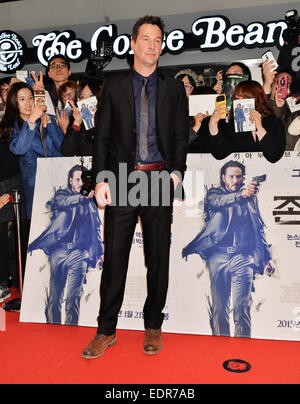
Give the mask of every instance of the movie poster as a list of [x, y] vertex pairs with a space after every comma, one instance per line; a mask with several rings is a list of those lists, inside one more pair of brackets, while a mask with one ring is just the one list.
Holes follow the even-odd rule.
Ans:
[[[91, 158], [75, 158], [58, 158], [38, 159], [36, 184], [25, 274], [21, 314], [21, 321], [29, 320], [35, 322], [44, 322], [54, 324], [79, 325], [91, 325], [87, 318], [90, 314], [94, 320], [97, 316], [97, 307], [99, 303], [99, 286], [101, 275], [104, 249], [103, 244], [103, 214], [96, 205], [93, 191], [88, 190], [82, 179], [83, 173], [87, 174], [91, 164]], [[88, 313], [84, 312], [88, 306]], [[82, 196], [82, 190], [86, 191]]]
[[[261, 153], [234, 154], [221, 161], [216, 160], [210, 155], [189, 155], [187, 171], [184, 182], [186, 202], [175, 201], [172, 228], [169, 290], [165, 313], [164, 331], [178, 333], [286, 340], [300, 340], [300, 154], [288, 151], [277, 164], [268, 163]], [[72, 214], [67, 214], [68, 204], [64, 197], [78, 201], [82, 198], [71, 188], [77, 176], [69, 174], [74, 166], [81, 166], [80, 158], [57, 158], [53, 159], [39, 159], [29, 247], [24, 286], [21, 314], [21, 322], [33, 322], [67, 324], [96, 327], [100, 300], [99, 295], [104, 247], [103, 242], [103, 212], [98, 210], [96, 218], [92, 197], [72, 207]], [[138, 223], [132, 245], [124, 302], [119, 314], [118, 329], [143, 330], [143, 309], [146, 293], [146, 269], [144, 263], [142, 231]], [[92, 228], [89, 245], [79, 251], [74, 250], [74, 234], [81, 238], [85, 231], [86, 220]], [[90, 159], [85, 157], [84, 166], [90, 168]], [[61, 269], [61, 278], [55, 276], [57, 268]], [[65, 206], [60, 213], [59, 205]]]

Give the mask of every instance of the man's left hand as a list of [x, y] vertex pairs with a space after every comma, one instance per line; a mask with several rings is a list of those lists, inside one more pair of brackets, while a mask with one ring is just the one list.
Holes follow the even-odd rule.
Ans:
[[0, 209], [2, 209], [5, 205], [9, 203], [10, 199], [9, 195], [7, 194], [5, 194], [1, 196], [0, 199]]
[[175, 173], [171, 173], [170, 175], [173, 181], [174, 187], [174, 192], [175, 192], [178, 185], [180, 181], [180, 179]]

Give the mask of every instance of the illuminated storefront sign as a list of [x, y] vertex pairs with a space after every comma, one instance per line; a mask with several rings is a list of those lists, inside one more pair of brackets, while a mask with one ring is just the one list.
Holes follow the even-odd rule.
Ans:
[[[272, 21], [267, 23], [255, 22], [248, 25], [238, 24], [232, 25], [227, 17], [221, 16], [198, 18], [193, 24], [191, 28], [191, 33], [186, 33], [182, 30], [176, 29], [169, 33], [165, 33], [163, 44], [163, 52], [173, 54], [180, 53], [187, 49], [198, 49], [202, 51], [213, 51], [225, 48], [233, 49], [262, 47], [267, 46], [277, 46], [279, 49], [284, 43], [282, 35], [287, 26], [286, 21]], [[46, 34], [39, 34], [33, 38], [32, 43], [37, 49], [37, 55], [39, 60], [43, 65], [47, 65], [47, 60], [55, 54], [63, 54], [70, 58], [74, 62], [80, 61], [85, 56], [85, 43], [80, 39], [76, 39], [76, 35], [71, 31], [66, 31], [61, 33], [53, 32]], [[116, 26], [112, 24], [99, 27], [91, 37], [89, 52], [93, 52], [101, 48], [103, 42], [111, 42], [114, 56], [120, 58], [126, 57], [131, 53], [130, 42], [130, 35], [126, 34], [118, 35]]]
[[24, 65], [25, 61], [25, 57], [27, 48], [25, 43], [23, 39], [17, 34], [11, 31], [0, 31], [0, 72], [9, 73], [13, 73]]
[[[188, 50], [197, 50], [203, 52], [214, 51], [226, 48], [233, 49], [265, 47], [276, 46], [280, 49], [284, 43], [283, 33], [287, 27], [286, 22], [282, 20], [265, 23], [254, 22], [246, 26], [242, 24], [232, 24], [228, 18], [224, 16], [199, 17], [192, 25], [190, 34], [178, 28], [165, 34], [163, 42], [163, 53], [178, 54]], [[91, 52], [97, 52], [106, 44], [110, 45], [114, 57], [125, 58], [132, 53], [130, 45], [131, 36], [127, 34], [118, 35], [117, 25], [110, 24], [101, 26], [91, 35], [90, 43], [78, 38], [75, 32], [68, 30], [61, 32], [54, 31], [49, 33], [42, 33], [35, 36], [32, 40], [32, 47], [29, 53], [31, 58], [30, 62], [39, 62], [46, 67], [49, 59], [54, 55], [63, 54], [73, 62], [79, 62], [90, 56]], [[3, 44], [0, 42], [1, 71], [6, 71], [5, 66], [9, 65], [13, 67], [17, 62], [13, 56], [19, 52], [20, 57], [22, 50], [16, 45], [9, 45], [7, 40]]]
[[267, 23], [254, 22], [247, 26], [240, 24], [231, 25], [229, 20], [223, 16], [216, 16], [214, 17], [208, 17], [197, 19], [192, 26], [192, 34], [202, 39], [200, 47], [201, 51], [217, 50], [227, 47], [231, 49], [238, 49], [243, 47], [248, 48], [267, 46], [275, 46], [282, 47], [284, 43], [283, 36], [283, 32], [287, 27], [286, 21], [274, 21]]
[[52, 56], [56, 54], [60, 54], [64, 55], [73, 61], [79, 62], [85, 57], [84, 53], [84, 41], [76, 38], [76, 34], [72, 31], [66, 31], [61, 33], [56, 32], [52, 32], [47, 34], [40, 34], [34, 37], [32, 41], [33, 46], [37, 47], [37, 57], [39, 61], [42, 65], [46, 66], [48, 65], [48, 61]]

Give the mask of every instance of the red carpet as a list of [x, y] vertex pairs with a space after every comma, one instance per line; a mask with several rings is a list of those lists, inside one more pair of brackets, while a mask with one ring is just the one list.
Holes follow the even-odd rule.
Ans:
[[[103, 357], [93, 361], [88, 361], [81, 358], [81, 352], [95, 333], [95, 329], [90, 328], [18, 323], [19, 313], [6, 313], [5, 331], [0, 331], [1, 374], [0, 384], [132, 384], [296, 384], [300, 383], [300, 344], [296, 342], [254, 340], [188, 335], [164, 334], [164, 349], [160, 355], [151, 357], [144, 355], [142, 351], [143, 333], [136, 331], [118, 331], [117, 336], [118, 340], [116, 345], [107, 349]], [[230, 359], [242, 359], [250, 363], [252, 368], [248, 373], [236, 374], [224, 370], [223, 363]]]

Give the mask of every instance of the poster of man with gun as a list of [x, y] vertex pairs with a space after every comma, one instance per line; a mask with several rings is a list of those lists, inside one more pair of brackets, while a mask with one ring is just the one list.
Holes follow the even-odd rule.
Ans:
[[235, 329], [234, 336], [251, 338], [251, 304], [255, 275], [266, 273], [271, 276], [274, 271], [270, 249], [264, 233], [264, 224], [259, 212], [257, 194], [260, 184], [266, 180], [266, 174], [252, 178], [250, 184], [244, 184], [246, 168], [243, 164], [237, 161], [229, 161], [221, 168], [220, 187], [213, 187], [208, 190], [205, 202], [205, 211], [206, 215], [204, 227], [194, 240], [189, 243], [182, 251], [183, 259], [192, 254], [199, 254], [202, 259], [206, 261], [206, 265], [209, 271], [211, 293], [210, 312], [210, 323], [213, 335], [230, 336], [230, 322], [229, 317], [232, 305], [234, 325]]

